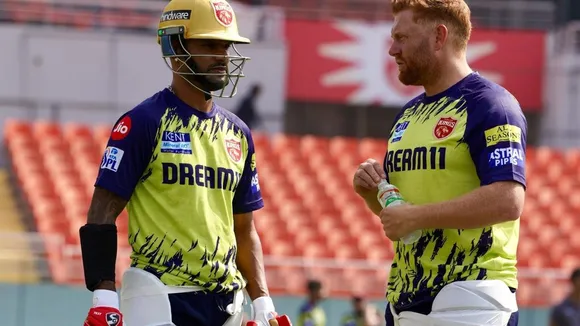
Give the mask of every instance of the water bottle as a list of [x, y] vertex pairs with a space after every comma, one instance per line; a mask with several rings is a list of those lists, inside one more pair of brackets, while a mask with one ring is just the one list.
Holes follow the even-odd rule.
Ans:
[[[393, 185], [388, 183], [384, 178], [378, 185], [378, 191], [377, 198], [379, 202], [383, 208], [393, 206], [404, 204], [405, 202], [399, 191], [397, 187]], [[422, 230], [417, 230], [402, 238], [401, 240], [405, 245], [411, 244], [419, 240], [422, 235]]]

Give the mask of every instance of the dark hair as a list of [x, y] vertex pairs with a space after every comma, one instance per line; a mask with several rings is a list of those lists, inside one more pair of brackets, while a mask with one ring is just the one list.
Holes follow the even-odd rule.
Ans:
[[580, 279], [580, 268], [578, 268], [574, 270], [571, 275], [571, 278], [570, 278], [572, 282], [577, 281], [575, 280]]
[[321, 289], [322, 287], [322, 285], [320, 281], [316, 280], [309, 280], [307, 283], [307, 287], [309, 291], [317, 291]]

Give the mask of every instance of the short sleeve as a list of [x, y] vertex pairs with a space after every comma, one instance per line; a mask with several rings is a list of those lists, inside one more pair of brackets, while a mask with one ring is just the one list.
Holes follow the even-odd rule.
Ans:
[[499, 94], [492, 92], [485, 95], [469, 110], [465, 134], [465, 140], [468, 146], [482, 186], [501, 181], [515, 181], [526, 187], [525, 171], [526, 167], [526, 152], [527, 122], [517, 101], [511, 94], [504, 90]]
[[257, 168], [255, 150], [253, 140], [248, 129], [246, 134], [248, 145], [248, 154], [246, 159], [245, 166], [233, 199], [233, 210], [234, 214], [240, 214], [247, 213], [258, 210], [264, 206], [263, 200], [261, 194]]
[[95, 185], [110, 191], [118, 195], [127, 200], [129, 200], [134, 190], [148, 165], [154, 150], [154, 141], [157, 128], [156, 123], [148, 116], [137, 110], [132, 110], [125, 114], [117, 121], [112, 130], [104, 153], [102, 159]]

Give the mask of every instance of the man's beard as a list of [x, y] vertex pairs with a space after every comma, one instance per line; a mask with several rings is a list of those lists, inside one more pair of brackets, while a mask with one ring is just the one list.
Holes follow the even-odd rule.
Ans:
[[411, 86], [420, 86], [425, 85], [426, 81], [430, 80], [434, 73], [434, 65], [436, 64], [435, 59], [424, 52], [423, 51], [428, 49], [428, 45], [425, 41], [410, 58], [404, 62], [404, 70], [399, 72], [399, 79], [404, 85]]
[[[229, 83], [229, 79], [227, 76], [227, 71], [224, 77], [216, 75], [199, 75], [199, 73], [208, 73], [208, 71], [202, 72], [192, 58], [190, 58], [186, 61], [186, 65], [197, 74], [193, 74], [181, 75], [184, 77], [191, 83], [195, 85], [204, 91], [208, 92], [212, 92], [220, 90], [226, 87]], [[212, 69], [210, 67], [208, 70]]]

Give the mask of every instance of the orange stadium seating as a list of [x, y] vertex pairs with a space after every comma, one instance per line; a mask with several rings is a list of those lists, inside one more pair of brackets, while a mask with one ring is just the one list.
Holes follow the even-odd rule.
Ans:
[[[364, 264], [388, 260], [393, 254], [392, 246], [383, 234], [381, 225], [352, 191], [351, 178], [358, 163], [369, 157], [382, 158], [386, 147], [385, 141], [372, 139], [301, 137], [278, 134], [271, 137], [256, 133], [255, 139], [261, 184], [266, 207], [257, 213], [256, 223], [262, 238], [265, 254], [279, 261], [267, 270], [273, 292], [293, 294], [302, 292], [305, 277], [318, 277], [326, 281], [335, 295], [348, 294], [353, 289], [381, 297], [386, 275], [383, 267], [362, 269]], [[44, 234], [62, 234], [68, 244], [67, 249], [49, 247], [51, 271], [55, 282], [82, 284], [82, 267], [79, 263], [78, 230], [85, 221], [98, 165], [110, 131], [109, 126], [91, 127], [75, 124], [61, 125], [49, 122], [35, 122], [9, 121], [5, 127], [5, 141], [12, 165], [23, 192], [31, 207], [38, 231]], [[534, 268], [558, 268], [569, 269], [579, 265], [580, 237], [574, 235], [580, 228], [580, 150], [559, 151], [543, 148], [528, 148], [528, 197], [521, 223], [520, 266]], [[556, 287], [542, 278], [524, 278], [519, 289], [520, 302], [525, 305], [541, 304], [561, 297], [565, 287]], [[120, 243], [118, 276], [127, 266], [127, 216], [124, 212], [118, 223]], [[316, 258], [323, 262], [312, 267], [299, 267], [291, 261], [301, 261], [295, 257]], [[360, 262], [356, 264], [335, 264], [347, 260]]]

